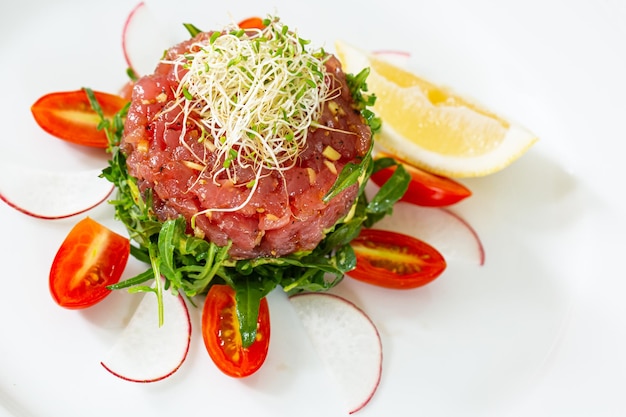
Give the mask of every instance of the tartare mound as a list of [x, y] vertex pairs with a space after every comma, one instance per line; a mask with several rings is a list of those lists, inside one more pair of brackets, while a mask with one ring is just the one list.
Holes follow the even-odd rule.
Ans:
[[[204, 32], [169, 49], [153, 74], [143, 76], [134, 85], [121, 148], [126, 156], [129, 174], [136, 178], [141, 192], [151, 190], [154, 211], [159, 220], [164, 221], [182, 216], [187, 220], [188, 232], [222, 246], [231, 242], [230, 255], [233, 259], [281, 256], [314, 249], [334, 225], [348, 215], [358, 195], [358, 185], [350, 186], [327, 203], [321, 200], [334, 183], [342, 169], [349, 162], [357, 163], [370, 147], [371, 130], [355, 106], [339, 61], [333, 55], [324, 55], [321, 70], [329, 95], [319, 105], [316, 122], [308, 127], [306, 138], [295, 157], [283, 168], [270, 169], [269, 164], [263, 164], [260, 169], [231, 155], [240, 150], [237, 141], [227, 153], [221, 152], [214, 145], [234, 138], [211, 138], [200, 119], [207, 116], [198, 111], [186, 108], [180, 95], [181, 78], [189, 68], [176, 64], [215, 40], [214, 33]], [[207, 64], [207, 77], [212, 76]], [[185, 97], [189, 98], [190, 93], [184, 89]], [[254, 33], [243, 36], [255, 37]]]

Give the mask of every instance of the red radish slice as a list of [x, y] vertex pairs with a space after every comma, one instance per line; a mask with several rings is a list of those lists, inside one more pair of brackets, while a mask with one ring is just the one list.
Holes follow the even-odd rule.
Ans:
[[163, 290], [163, 310], [164, 316], [163, 325], [159, 327], [156, 295], [152, 293], [145, 293], [130, 321], [118, 340], [101, 363], [108, 371], [122, 379], [134, 382], [155, 382], [166, 378], [178, 370], [186, 358], [190, 346], [191, 330], [191, 324], [188, 309], [184, 300], [180, 295], [174, 295], [169, 291]]
[[123, 28], [122, 39], [122, 46], [125, 60], [129, 68], [132, 69], [137, 76], [145, 75], [153, 72], [165, 49], [175, 43], [162, 28], [158, 20], [146, 4], [142, 1], [135, 6], [128, 15]]
[[292, 296], [290, 300], [326, 370], [334, 379], [343, 395], [344, 401], [350, 414], [354, 413], [363, 408], [371, 399], [379, 385], [382, 369], [382, 346], [379, 334], [375, 326], [368, 316], [353, 303], [339, 296], [327, 293], [303, 293]]
[[1, 165], [0, 170], [0, 199], [10, 206], [23, 213], [40, 219], [58, 219], [70, 217], [85, 212], [106, 200], [115, 187], [107, 180], [99, 177], [101, 170], [92, 170], [72, 172], [48, 172], [29, 169], [19, 166], [13, 166]]
[[485, 252], [481, 241], [477, 233], [468, 222], [454, 212], [446, 208], [426, 207], [417, 206], [407, 203], [400, 202], [395, 205], [392, 216], [387, 217], [376, 224], [377, 228], [385, 229], [414, 236], [428, 243], [437, 249], [447, 261], [457, 260], [466, 261], [483, 265], [485, 260]]
[[390, 50], [379, 50], [377, 51], [373, 51], [373, 54], [384, 59], [393, 64], [402, 67], [406, 66], [410, 58], [410, 53], [404, 51]]

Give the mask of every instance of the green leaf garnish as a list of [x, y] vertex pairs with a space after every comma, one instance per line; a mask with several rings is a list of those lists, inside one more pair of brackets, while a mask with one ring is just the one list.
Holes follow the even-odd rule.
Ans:
[[196, 36], [200, 33], [202, 33], [202, 30], [190, 23], [183, 23], [183, 25], [187, 30], [189, 34], [192, 38]]

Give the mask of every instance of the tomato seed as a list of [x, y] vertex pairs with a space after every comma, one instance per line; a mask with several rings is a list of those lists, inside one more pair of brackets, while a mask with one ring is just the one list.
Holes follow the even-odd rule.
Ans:
[[104, 283], [105, 279], [102, 277], [100, 268], [98, 265], [94, 265], [87, 273], [84, 278], [87, 281], [89, 285], [96, 286], [102, 285]]

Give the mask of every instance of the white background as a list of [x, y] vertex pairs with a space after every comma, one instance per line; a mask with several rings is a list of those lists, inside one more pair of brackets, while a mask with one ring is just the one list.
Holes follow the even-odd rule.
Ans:
[[[336, 291], [360, 305], [378, 326], [384, 345], [384, 374], [377, 394], [359, 416], [611, 416], [626, 415], [626, 325], [624, 257], [626, 250], [623, 157], [626, 98], [626, 5], [619, 1], [415, 1], [317, 1], [307, 6], [288, 1], [174, 2], [148, 1], [161, 30], [179, 40], [185, 35], [180, 22], [190, 22], [208, 30], [248, 16], [275, 13], [304, 36], [332, 50], [333, 40], [342, 39], [368, 50], [391, 49], [411, 52], [410, 68], [424, 76], [463, 92], [534, 131], [541, 139], [524, 157], [505, 170], [485, 178], [462, 180], [475, 194], [453, 209], [477, 229], [486, 250], [486, 264], [481, 267], [471, 260], [450, 258], [448, 271], [430, 286], [407, 292], [386, 291], [346, 280]], [[0, 203], [2, 281], [0, 303], [0, 415], [30, 416], [189, 415], [345, 415], [338, 394], [322, 369], [286, 298], [277, 291], [270, 298], [273, 332], [268, 360], [260, 372], [243, 381], [223, 377], [211, 363], [195, 331], [189, 357], [179, 372], [164, 382], [148, 385], [127, 383], [110, 375], [98, 364], [121, 330], [137, 299], [118, 292], [90, 311], [65, 311], [54, 304], [47, 291], [47, 270], [58, 246], [77, 218], [51, 222], [29, 218]], [[135, 1], [98, 2], [28, 0], [0, 6], [0, 76], [4, 80], [0, 105], [2, 129], [0, 164], [15, 166], [15, 181], [21, 170], [75, 170], [103, 166], [103, 155], [55, 140], [36, 127], [28, 107], [46, 92], [87, 87], [116, 92], [126, 79], [121, 44], [122, 24]], [[88, 215], [122, 232], [104, 205]], [[142, 268], [132, 263], [128, 277]]]

